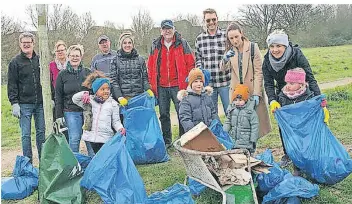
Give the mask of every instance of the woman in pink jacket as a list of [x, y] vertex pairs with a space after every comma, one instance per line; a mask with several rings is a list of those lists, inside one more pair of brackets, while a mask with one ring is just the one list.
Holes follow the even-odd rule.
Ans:
[[[68, 60], [66, 54], [67, 47], [64, 41], [60, 40], [56, 42], [54, 49], [55, 54], [55, 58], [54, 60], [50, 62], [49, 66], [50, 72], [51, 97], [53, 106], [53, 119], [55, 122], [55, 102], [54, 104], [55, 98], [55, 92], [56, 80], [58, 75], [60, 71], [66, 69], [66, 67]], [[68, 135], [67, 130], [63, 132], [65, 135], [68, 142]]]

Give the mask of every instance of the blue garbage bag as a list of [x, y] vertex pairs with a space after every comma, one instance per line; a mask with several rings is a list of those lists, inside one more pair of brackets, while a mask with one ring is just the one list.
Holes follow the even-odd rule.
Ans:
[[93, 158], [86, 169], [80, 185], [89, 190], [95, 190], [101, 197], [104, 203], [114, 203], [125, 204], [134, 203], [138, 204], [145, 203], [147, 197], [143, 181], [136, 168], [125, 146], [126, 137], [122, 136], [118, 132], [114, 137], [107, 142]]
[[256, 179], [258, 183], [258, 187], [259, 191], [264, 193], [264, 194], [268, 192], [278, 184], [283, 181], [285, 175], [290, 174], [291, 174], [288, 170], [279, 168], [281, 167], [276, 163], [273, 158], [271, 150], [267, 149], [263, 152], [263, 153], [256, 156], [256, 159], [262, 160], [264, 163], [269, 164], [274, 166], [270, 168], [269, 169], [270, 173], [261, 173], [257, 175]]
[[32, 194], [34, 190], [38, 187], [38, 179], [39, 173], [38, 169], [33, 167], [31, 163], [29, 158], [24, 156], [17, 156], [15, 166], [12, 175], [12, 177], [8, 178], [2, 179], [1, 186], [1, 198], [5, 200], [19, 199], [23, 199], [27, 197]]
[[209, 128], [213, 133], [216, 137], [219, 142], [220, 143], [224, 145], [228, 150], [233, 148], [234, 144], [233, 140], [232, 139], [228, 133], [223, 130], [223, 127], [220, 121], [216, 119], [214, 120], [213, 120]]
[[[318, 195], [319, 193], [319, 189], [318, 185], [310, 183], [310, 182], [305, 179], [301, 177], [296, 176], [292, 176], [292, 174], [286, 174], [283, 181], [277, 185], [271, 190], [268, 193], [263, 199], [263, 204], [268, 203], [284, 203], [285, 198], [296, 197], [307, 198], [311, 198]], [[297, 199], [292, 199], [291, 202], [297, 202]], [[282, 199], [281, 201], [279, 200]]]
[[144, 93], [129, 100], [129, 105], [125, 108], [123, 112], [124, 120], [124, 126], [126, 129], [126, 146], [133, 161], [137, 164], [143, 164], [165, 162], [169, 159], [163, 138], [158, 119], [156, 113], [154, 109], [155, 98], [148, 95]]
[[92, 159], [92, 157], [84, 155], [79, 153], [73, 152], [74, 155], [78, 161], [83, 171], [84, 171]]
[[287, 153], [295, 165], [310, 177], [320, 183], [329, 184], [334, 184], [341, 181], [352, 172], [352, 160], [342, 144], [338, 141], [329, 129], [327, 125], [323, 122], [324, 114], [320, 104], [325, 97], [323, 94], [306, 101], [282, 107], [275, 112], [275, 117], [281, 129], [282, 135]]
[[[226, 147], [227, 150], [232, 149], [232, 148], [234, 145], [233, 141], [229, 134], [223, 130], [223, 128], [221, 122], [218, 120], [213, 120], [209, 128], [213, 133], [216, 137], [218, 141]], [[206, 189], [206, 186], [190, 178], [188, 178], [188, 187], [189, 187], [192, 194], [197, 196]]]
[[194, 202], [190, 193], [190, 190], [187, 186], [177, 183], [172, 186], [162, 191], [153, 193], [149, 196], [147, 201], [146, 204], [194, 204]]

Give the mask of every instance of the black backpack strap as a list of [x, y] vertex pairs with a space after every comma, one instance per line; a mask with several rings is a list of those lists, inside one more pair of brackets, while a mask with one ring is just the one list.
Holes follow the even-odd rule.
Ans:
[[251, 49], [250, 47], [251, 51], [250, 50], [251, 54], [251, 58], [252, 66], [253, 71], [252, 69], [253, 73], [253, 84], [254, 82], [254, 62], [253, 64], [254, 58], [254, 51], [255, 53], [254, 49], [255, 43], [251, 42], [250, 43]]

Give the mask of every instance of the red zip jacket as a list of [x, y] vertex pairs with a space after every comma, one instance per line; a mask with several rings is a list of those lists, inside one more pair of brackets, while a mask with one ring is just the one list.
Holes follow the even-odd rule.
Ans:
[[148, 60], [147, 64], [148, 68], [148, 77], [150, 85], [152, 90], [156, 96], [158, 95], [157, 90], [157, 86], [165, 87], [169, 87], [178, 86], [180, 90], [186, 88], [188, 84], [185, 81], [186, 77], [187, 77], [190, 70], [195, 67], [195, 57], [187, 41], [180, 36], [182, 35], [175, 31], [173, 43], [170, 47], [169, 52], [163, 43], [163, 37], [161, 36], [154, 41], [153, 40], [151, 51]]

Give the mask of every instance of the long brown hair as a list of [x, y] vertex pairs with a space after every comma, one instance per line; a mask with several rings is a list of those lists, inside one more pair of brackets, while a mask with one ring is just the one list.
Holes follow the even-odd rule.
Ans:
[[228, 36], [228, 32], [232, 30], [238, 30], [242, 35], [242, 40], [248, 40], [248, 39], [244, 34], [243, 30], [238, 22], [234, 22], [236, 21], [232, 22], [228, 25], [228, 26], [226, 30], [226, 41], [225, 48], [226, 46], [225, 53], [229, 50], [231, 49], [232, 45], [230, 41]]
[[91, 89], [92, 84], [95, 79], [100, 78], [106, 78], [110, 79], [109, 78], [105, 76], [103, 72], [96, 70], [95, 71], [88, 75], [85, 80], [82, 84], [82, 86], [87, 87], [85, 88]]

